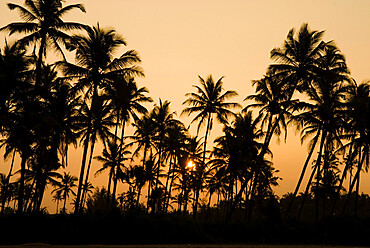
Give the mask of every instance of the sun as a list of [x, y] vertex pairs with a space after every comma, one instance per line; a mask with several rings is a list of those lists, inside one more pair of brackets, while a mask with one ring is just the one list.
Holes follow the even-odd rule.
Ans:
[[191, 170], [195, 170], [195, 163], [192, 163], [194, 162], [190, 160], [187, 165], [186, 168], [187, 169]]

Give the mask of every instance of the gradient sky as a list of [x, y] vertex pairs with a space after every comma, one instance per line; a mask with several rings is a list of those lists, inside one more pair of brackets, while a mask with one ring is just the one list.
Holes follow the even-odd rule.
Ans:
[[[282, 44], [290, 28], [298, 28], [307, 21], [311, 29], [325, 30], [324, 41], [334, 40], [345, 56], [353, 78], [359, 82], [370, 78], [370, 14], [370, 1], [366, 0], [347, 1], [341, 0], [310, 1], [282, 0], [258, 0], [253, 1], [241, 0], [108, 0], [101, 1], [83, 0], [80, 1], [66, 1], [66, 4], [81, 3], [85, 5], [87, 13], [72, 12], [63, 20], [95, 25], [98, 21], [101, 26], [114, 28], [125, 37], [128, 46], [120, 51], [133, 48], [138, 51], [143, 61], [142, 66], [145, 72], [146, 78], [137, 80], [140, 86], [147, 86], [151, 96], [157, 103], [159, 98], [171, 101], [171, 109], [179, 114], [183, 108], [182, 103], [185, 99], [185, 93], [193, 91], [192, 84], [198, 84], [198, 75], [205, 77], [211, 73], [215, 80], [224, 75], [224, 88], [235, 90], [240, 94], [235, 100], [244, 106], [248, 104], [242, 101], [247, 95], [255, 93], [250, 80], [261, 78], [270, 62], [269, 52]], [[298, 137], [292, 128], [288, 134], [287, 143], [278, 145], [274, 142], [271, 147], [274, 154], [274, 167], [281, 171], [277, 174], [283, 179], [275, 190], [278, 195], [293, 191], [306, 156], [306, 144], [301, 145]], [[20, 19], [17, 13], [7, 9], [5, 0], [0, 0], [0, 27]], [[68, 171], [77, 176], [81, 160], [82, 148], [71, 153]], [[369, 176], [363, 176], [360, 190], [370, 194]], [[106, 185], [106, 178], [103, 174], [95, 178], [91, 175], [93, 185]], [[0, 161], [0, 171], [7, 171], [10, 161]], [[220, 132], [220, 127], [214, 126], [211, 138], [215, 138]], [[5, 33], [0, 33], [0, 45], [4, 44]], [[95, 171], [101, 166], [94, 160], [92, 170]], [[188, 125], [192, 119], [180, 118]], [[15, 0], [10, 2], [23, 4], [23, 1]], [[50, 199], [46, 198], [45, 203], [50, 204]], [[101, 154], [97, 148], [95, 155]]]

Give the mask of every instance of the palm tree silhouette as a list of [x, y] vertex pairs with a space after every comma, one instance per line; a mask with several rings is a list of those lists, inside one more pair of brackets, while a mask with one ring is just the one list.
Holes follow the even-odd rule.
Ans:
[[[144, 87], [138, 88], [136, 83], [132, 77], [128, 78], [118, 74], [116, 78], [110, 82], [105, 89], [110, 100], [111, 100], [116, 117], [117, 124], [116, 125], [115, 134], [116, 138], [118, 134], [118, 125], [122, 126], [120, 142], [120, 148], [121, 150], [124, 142], [124, 133], [126, 124], [132, 119], [137, 120], [140, 118], [136, 114], [147, 114], [148, 112], [146, 108], [141, 104], [152, 102], [151, 98], [144, 95], [149, 91]], [[118, 177], [114, 177], [115, 179], [115, 186], [117, 183]], [[110, 193], [108, 189], [108, 198]], [[116, 197], [113, 195], [113, 199]], [[117, 141], [117, 138], [114, 139]]]
[[[118, 178], [120, 174], [121, 176], [126, 169], [126, 167], [123, 162], [128, 160], [128, 155], [132, 153], [124, 147], [119, 147], [121, 146], [112, 139], [108, 141], [107, 145], [104, 149], [102, 155], [93, 158], [102, 163], [102, 167], [94, 174], [97, 175], [106, 170], [109, 170], [109, 175], [107, 191], [108, 201], [109, 199], [110, 192], [112, 180], [114, 181], [114, 187], [116, 187]], [[112, 190], [115, 192], [115, 189]]]
[[36, 66], [36, 86], [39, 86], [41, 82], [41, 69], [47, 49], [51, 48], [62, 55], [65, 61], [65, 58], [60, 44], [66, 45], [71, 37], [64, 31], [80, 30], [87, 26], [73, 22], [65, 22], [61, 19], [72, 10], [78, 9], [85, 13], [85, 7], [81, 4], [75, 4], [63, 6], [63, 1], [59, 0], [51, 0], [47, 1], [37, 0], [26, 0], [23, 6], [17, 4], [9, 3], [7, 5], [10, 10], [17, 10], [24, 22], [17, 22], [11, 23], [0, 29], [0, 31], [3, 30], [9, 31], [10, 35], [19, 33], [21, 34], [27, 34], [17, 42], [27, 46], [34, 44], [38, 46], [38, 54]]
[[[215, 83], [211, 74], [205, 80], [199, 76], [200, 82], [200, 86], [194, 85], [192, 86], [196, 88], [196, 93], [187, 93], [185, 96], [189, 98], [182, 103], [186, 105], [191, 105], [183, 110], [181, 114], [187, 114], [198, 113], [191, 123], [199, 121], [197, 132], [199, 132], [200, 128], [205, 122], [207, 123], [204, 141], [203, 156], [202, 163], [197, 166], [204, 167], [205, 165], [207, 138], [212, 127], [213, 119], [213, 114], [215, 114], [216, 118], [220, 123], [225, 124], [227, 123], [229, 117], [234, 115], [230, 109], [240, 107], [239, 103], [234, 103], [226, 102], [228, 99], [237, 95], [236, 91], [229, 91], [223, 92], [223, 86], [222, 77]], [[193, 213], [195, 218], [196, 215], [200, 189], [196, 189], [195, 203], [194, 211]], [[203, 171], [203, 169], [199, 167], [199, 171]]]
[[[357, 162], [357, 169], [353, 179], [349, 185], [347, 199], [343, 211], [345, 213], [353, 189], [356, 185], [355, 204], [354, 211], [357, 216], [360, 174], [363, 169], [367, 170], [369, 166], [369, 122], [368, 117], [369, 113], [370, 93], [370, 83], [367, 81], [358, 85], [354, 85], [348, 102], [348, 108], [346, 112], [348, 115], [344, 120], [346, 134], [345, 132], [344, 138], [351, 140], [344, 148], [348, 148], [349, 146], [350, 151], [347, 159], [347, 163], [341, 176], [339, 187], [341, 187], [347, 172], [353, 164], [356, 156], [358, 157]], [[331, 213], [333, 212], [335, 207], [335, 203], [334, 201]]]
[[[155, 145], [157, 152], [158, 156], [155, 170], [156, 172], [156, 178], [155, 185], [153, 193], [156, 193], [158, 196], [163, 194], [161, 193], [160, 194], [158, 189], [160, 182], [159, 178], [161, 177], [160, 172], [163, 165], [164, 159], [163, 155], [165, 146], [165, 138], [168, 133], [168, 131], [172, 126], [176, 125], [180, 125], [181, 122], [173, 118], [175, 113], [170, 111], [169, 107], [170, 103], [169, 101], [164, 101], [163, 103], [161, 99], [159, 101], [159, 105], [155, 105], [154, 109], [151, 111], [150, 116], [154, 124], [154, 128], [155, 136], [153, 137], [153, 141]], [[161, 210], [160, 205], [159, 207], [159, 202], [154, 202], [153, 206], [155, 207], [153, 211]]]
[[56, 203], [56, 214], [60, 213], [59, 212], [59, 202], [63, 200], [63, 199], [62, 195], [60, 191], [58, 191], [58, 192], [54, 194], [52, 199], [54, 203], [55, 201]]
[[[81, 142], [85, 139], [90, 139], [90, 154], [88, 161], [88, 165], [85, 178], [85, 184], [87, 183], [91, 166], [95, 144], [98, 139], [103, 142], [104, 146], [106, 146], [106, 142], [114, 136], [110, 131], [110, 129], [115, 126], [114, 117], [112, 114], [112, 109], [111, 102], [108, 100], [106, 95], [98, 95], [95, 100], [90, 107], [85, 103], [83, 105], [81, 109], [80, 122], [82, 128], [80, 132], [82, 136]], [[82, 191], [82, 198], [84, 198], [85, 191]], [[85, 144], [89, 142], [84, 141]]]
[[[74, 88], [75, 91], [82, 91], [85, 95], [85, 99], [91, 99], [91, 105], [94, 105], [100, 89], [105, 89], [118, 75], [133, 76], [138, 75], [143, 76], [142, 69], [134, 64], [141, 61], [136, 51], [132, 50], [127, 51], [118, 58], [114, 58], [114, 52], [121, 46], [126, 44], [123, 38], [112, 29], [102, 29], [98, 23], [96, 27], [85, 27], [87, 35], [77, 35], [72, 37], [72, 41], [70, 45], [70, 50], [76, 50], [76, 64], [69, 63], [64, 61], [57, 63], [66, 76], [78, 78], [78, 83]], [[88, 125], [87, 127], [81, 166], [77, 195], [76, 200], [75, 213], [78, 213], [84, 176], [85, 172], [85, 168], [88, 146], [92, 129], [92, 125]], [[88, 118], [87, 124], [92, 121], [91, 113]]]
[[166, 202], [164, 208], [165, 213], [169, 206], [171, 195], [172, 187], [175, 175], [174, 170], [175, 164], [178, 164], [179, 159], [182, 153], [185, 148], [188, 137], [187, 130], [183, 124], [184, 123], [177, 123], [170, 126], [167, 130], [167, 134], [164, 142], [165, 146], [164, 151], [165, 151], [169, 166], [168, 168], [166, 181], [165, 186], [165, 193], [167, 197]]
[[[302, 129], [302, 139], [303, 141], [313, 134], [315, 134], [315, 138], [311, 141], [311, 150], [303, 168], [299, 182], [300, 184], [308, 162], [316, 143], [320, 138], [319, 152], [314, 169], [307, 184], [306, 191], [301, 204], [302, 209], [314, 172], [316, 171], [316, 185], [319, 185], [320, 177], [320, 168], [321, 160], [324, 155], [324, 146], [326, 150], [338, 139], [338, 132], [342, 125], [341, 119], [344, 106], [344, 101], [350, 85], [346, 83], [348, 70], [345, 61], [344, 56], [340, 54], [339, 49], [332, 45], [327, 45], [323, 54], [317, 62], [319, 70], [315, 75], [316, 79], [312, 83], [314, 88], [308, 88], [305, 92], [308, 96], [310, 102], [300, 102], [297, 106], [300, 112], [296, 116], [292, 117], [292, 121], [297, 125], [298, 129]], [[298, 184], [294, 193], [298, 192]]]
[[75, 183], [78, 179], [74, 176], [70, 175], [70, 173], [68, 173], [64, 172], [60, 182], [58, 182], [55, 184], [56, 188], [51, 192], [54, 193], [59, 194], [61, 195], [63, 200], [64, 200], [63, 207], [63, 213], [66, 213], [66, 202], [69, 197], [70, 193], [71, 194], [75, 196], [76, 195], [74, 191], [73, 192], [73, 188], [77, 186]]
[[282, 89], [286, 90], [290, 99], [296, 90], [303, 92], [308, 88], [313, 88], [311, 84], [315, 77], [318, 68], [317, 61], [321, 56], [321, 54], [327, 45], [331, 44], [331, 42], [325, 42], [321, 40], [325, 31], [310, 30], [307, 23], [303, 23], [298, 32], [293, 28], [289, 30], [287, 37], [283, 44], [282, 48], [274, 48], [270, 53], [270, 58], [274, 60], [276, 63], [270, 65], [268, 69], [270, 74], [273, 74], [284, 79], [284, 83], [288, 85]]

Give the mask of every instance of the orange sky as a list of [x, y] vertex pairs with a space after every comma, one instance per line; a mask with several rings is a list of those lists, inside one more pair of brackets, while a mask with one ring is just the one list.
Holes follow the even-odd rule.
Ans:
[[[93, 25], [99, 21], [100, 25], [113, 27], [126, 38], [128, 45], [126, 49], [136, 49], [142, 58], [146, 77], [138, 80], [139, 85], [149, 88], [151, 97], [158, 103], [158, 98], [171, 101], [171, 109], [180, 113], [183, 108], [181, 104], [185, 99], [185, 93], [193, 91], [192, 85], [198, 83], [198, 75], [205, 77], [212, 73], [215, 79], [225, 75], [224, 88], [236, 90], [240, 96], [234, 100], [246, 105], [242, 100], [249, 94], [253, 94], [254, 90], [251, 85], [251, 80], [261, 78], [270, 62], [269, 55], [270, 50], [282, 44], [290, 28], [298, 28], [306, 21], [312, 29], [326, 30], [324, 40], [334, 40], [346, 57], [352, 76], [359, 82], [370, 78], [370, 14], [370, 1], [366, 0], [347, 1], [341, 0], [310, 1], [282, 0], [258, 1], [236, 0], [137, 0], [89, 0], [77, 1], [66, 1], [66, 4], [83, 3], [87, 10], [86, 15], [75, 11], [63, 20], [68, 21], [75, 21]], [[287, 144], [272, 145], [274, 167], [280, 170], [278, 175], [283, 178], [279, 187], [274, 189], [279, 196], [293, 190], [297, 180], [306, 155], [306, 144], [300, 146], [299, 137], [295, 136], [294, 130], [289, 131]], [[4, 0], [0, 0], [0, 27], [20, 19], [17, 13], [8, 10]], [[80, 164], [82, 148], [71, 153], [68, 171], [77, 176]], [[370, 194], [369, 176], [363, 176], [361, 188], [365, 192]], [[91, 177], [94, 185], [106, 184], [107, 179], [103, 174], [96, 178]], [[0, 162], [0, 171], [6, 171], [10, 162]], [[212, 131], [212, 138], [216, 137], [220, 129], [216, 127]], [[94, 161], [92, 171], [96, 171], [101, 165]], [[5, 33], [1, 33], [0, 45], [4, 44]], [[190, 118], [181, 118], [188, 125]], [[15, 0], [10, 2], [21, 4], [24, 1]], [[101, 152], [96, 149], [96, 156]], [[47, 205], [50, 200], [46, 199]]]

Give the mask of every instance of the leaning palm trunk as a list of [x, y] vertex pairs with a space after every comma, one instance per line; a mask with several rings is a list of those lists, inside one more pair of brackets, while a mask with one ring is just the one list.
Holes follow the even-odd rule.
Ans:
[[11, 165], [7, 176], [6, 179], [6, 184], [4, 188], [3, 189], [2, 195], [1, 209], [1, 213], [5, 212], [4, 211], [5, 206], [9, 191], [9, 183], [13, 168], [14, 164], [15, 156], [16, 152], [15, 148], [12, 157]]
[[[358, 164], [357, 170], [351, 185], [350, 186], [348, 190], [348, 192], [345, 204], [343, 208], [343, 214], [345, 213], [351, 196], [353, 189], [360, 177], [360, 173], [362, 169], [362, 166], [364, 162], [366, 156], [365, 153], [365, 149], [364, 147], [362, 152], [361, 154], [361, 149], [360, 147], [359, 156], [360, 158]], [[357, 212], [356, 208], [355, 211], [356, 212]], [[358, 192], [355, 193], [358, 194]]]
[[312, 155], [317, 143], [319, 136], [320, 132], [318, 132], [315, 137], [314, 140], [314, 142], [307, 157], [305, 162], [299, 179], [293, 194], [286, 211], [285, 218], [287, 218], [290, 212], [290, 210], [292, 206], [298, 192], [301, 184], [303, 180], [307, 167]]
[[[318, 187], [320, 179], [320, 166], [322, 154], [323, 147], [325, 142], [326, 135], [326, 131], [323, 131], [321, 138], [319, 151], [318, 158], [315, 165], [314, 169], [312, 172], [306, 187], [304, 195], [301, 202], [299, 210], [297, 219], [299, 220], [304, 205], [313, 179], [315, 172], [317, 173], [317, 183], [316, 187]], [[315, 195], [316, 200], [315, 207], [315, 216], [316, 222], [318, 219], [318, 194]]]
[[75, 214], [78, 214], [80, 209], [80, 203], [81, 195], [83, 187], [83, 182], [85, 169], [87, 153], [88, 151], [89, 141], [91, 129], [91, 124], [89, 120], [88, 127], [86, 137], [84, 143], [84, 148], [82, 162], [80, 173], [79, 181], [76, 199], [75, 204]]
[[[351, 145], [349, 151], [348, 157], [346, 163], [346, 165], [343, 171], [339, 184], [336, 194], [335, 194], [331, 209], [329, 215], [333, 215], [333, 214], [335, 210], [337, 201], [340, 195], [340, 192], [342, 188], [344, 180], [346, 177], [348, 169], [350, 168], [354, 158], [353, 147], [353, 142], [352, 140]], [[350, 178], [349, 186], [350, 188], [351, 183], [351, 179]]]
[[82, 209], [84, 207], [83, 203], [85, 198], [87, 187], [87, 186], [89, 175], [90, 170], [92, 161], [93, 151], [94, 153], [95, 142], [96, 136], [93, 134], [91, 141], [90, 153], [88, 165], [86, 173], [85, 181], [83, 185], [83, 187], [81, 199], [80, 209]]

